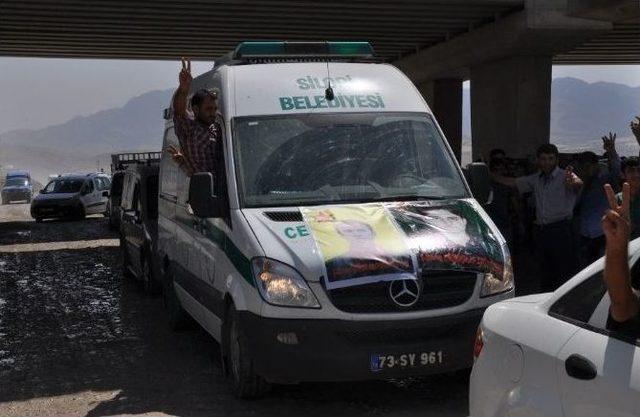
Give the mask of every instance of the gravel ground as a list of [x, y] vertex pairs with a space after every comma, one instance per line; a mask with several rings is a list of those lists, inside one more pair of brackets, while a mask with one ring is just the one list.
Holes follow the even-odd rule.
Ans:
[[117, 236], [108, 230], [106, 219], [96, 215], [81, 221], [47, 221], [41, 224], [31, 221], [27, 205], [0, 206], [0, 417], [16, 417], [145, 415], [150, 416], [350, 416], [466, 416], [468, 411], [468, 374], [460, 373], [421, 379], [359, 383], [307, 384], [275, 387], [267, 398], [251, 401], [236, 400], [227, 389], [221, 369], [218, 344], [198, 327], [179, 333], [172, 333], [168, 328], [161, 300], [143, 295], [137, 285], [122, 278]]

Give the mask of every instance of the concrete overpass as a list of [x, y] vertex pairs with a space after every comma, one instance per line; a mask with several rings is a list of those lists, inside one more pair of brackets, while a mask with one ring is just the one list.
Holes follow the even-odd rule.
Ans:
[[538, 144], [549, 141], [551, 64], [640, 64], [640, 0], [351, 0], [344, 2], [333, 0], [310, 2], [299, 0], [130, 0], [1, 0], [0, 5], [0, 56], [143, 59], [175, 59], [183, 55], [209, 61], [228, 51], [242, 40], [369, 40], [382, 59], [402, 68], [419, 87], [434, 110], [454, 149], [460, 155], [462, 112], [462, 81], [470, 79], [472, 84], [472, 127], [474, 158], [485, 156], [490, 148], [500, 145], [513, 155], [530, 155]]

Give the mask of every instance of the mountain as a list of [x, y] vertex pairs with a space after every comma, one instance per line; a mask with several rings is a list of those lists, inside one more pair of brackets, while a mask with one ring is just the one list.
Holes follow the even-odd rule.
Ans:
[[15, 130], [0, 135], [0, 167], [28, 168], [34, 177], [45, 184], [49, 175], [66, 172], [81, 172], [96, 171], [101, 168], [108, 172], [111, 153], [127, 151], [149, 151], [160, 150], [164, 124], [161, 113], [170, 101], [172, 90], [149, 92], [128, 101], [123, 107], [102, 111], [86, 117], [76, 117], [62, 124], [38, 130]]
[[[0, 134], [0, 167], [31, 168], [32, 174], [44, 181], [49, 174], [64, 172], [96, 170], [102, 168], [108, 170], [110, 153], [125, 151], [148, 151], [160, 149], [163, 130], [162, 111], [170, 101], [172, 90], [150, 92], [131, 99], [123, 107], [106, 110], [84, 117], [77, 117], [65, 123], [38, 130], [18, 130]], [[619, 137], [619, 149], [622, 154], [637, 154], [637, 145], [631, 137], [628, 125], [630, 120], [640, 112], [640, 87], [631, 87], [621, 84], [601, 82], [589, 83], [573, 78], [555, 78], [552, 85], [551, 122], [551, 140], [564, 150], [576, 150], [589, 149], [600, 152], [601, 148], [600, 136], [609, 131], [617, 132]], [[470, 143], [469, 93], [466, 89], [463, 98], [463, 120], [464, 152], [469, 153]]]
[[[589, 149], [601, 152], [601, 136], [609, 132], [617, 132], [621, 147], [620, 152], [637, 153], [637, 145], [632, 137], [629, 127], [629, 122], [636, 116], [640, 114], [640, 87], [632, 87], [622, 84], [606, 82], [588, 83], [579, 79], [567, 77], [554, 79], [552, 83], [551, 104], [551, 140], [562, 149], [569, 150]], [[463, 96], [463, 136], [469, 140], [470, 136], [470, 107], [468, 90]]]
[[17, 146], [23, 145], [34, 149], [41, 148], [50, 151], [87, 157], [103, 153], [110, 153], [115, 151], [142, 150], [154, 150], [160, 148], [164, 123], [162, 117], [162, 111], [169, 104], [172, 90], [153, 91], [132, 99], [120, 108], [105, 110], [86, 117], [77, 117], [63, 124], [52, 126], [38, 130], [16, 130], [0, 135], [0, 146], [12, 145]]

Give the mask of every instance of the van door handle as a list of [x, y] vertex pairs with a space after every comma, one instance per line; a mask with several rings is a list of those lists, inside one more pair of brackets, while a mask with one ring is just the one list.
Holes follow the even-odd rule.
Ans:
[[590, 380], [595, 379], [597, 375], [597, 371], [595, 366], [587, 359], [577, 354], [573, 354], [565, 360], [565, 369], [568, 375], [574, 378], [584, 380]]

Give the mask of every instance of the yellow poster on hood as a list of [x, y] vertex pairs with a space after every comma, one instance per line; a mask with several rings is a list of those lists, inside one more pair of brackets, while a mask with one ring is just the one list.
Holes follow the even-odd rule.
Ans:
[[310, 208], [301, 207], [301, 211], [306, 222], [309, 226], [323, 258], [326, 271], [325, 277], [327, 288], [330, 289], [376, 282], [403, 279], [416, 279], [415, 263], [404, 234], [397, 227], [381, 204], [365, 204], [361, 205], [335, 206], [325, 206]]

